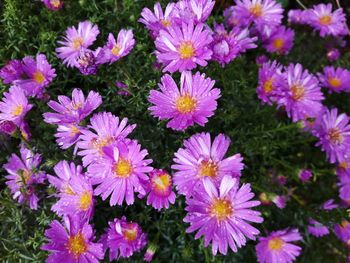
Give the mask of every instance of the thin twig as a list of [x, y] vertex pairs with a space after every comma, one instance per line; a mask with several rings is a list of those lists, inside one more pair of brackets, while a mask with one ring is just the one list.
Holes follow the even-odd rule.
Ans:
[[307, 8], [300, 0], [296, 0], [299, 5], [304, 9], [306, 10]]
[[339, 0], [336, 0], [336, 1], [338, 8], [341, 8]]

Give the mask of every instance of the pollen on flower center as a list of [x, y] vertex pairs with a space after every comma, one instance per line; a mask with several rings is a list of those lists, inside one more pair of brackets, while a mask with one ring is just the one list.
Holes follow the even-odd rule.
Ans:
[[165, 19], [161, 19], [161, 23], [164, 27], [168, 27], [171, 26], [171, 22], [169, 20]]
[[276, 237], [272, 238], [272, 239], [268, 241], [268, 248], [271, 250], [281, 250], [285, 242], [280, 238], [279, 237]]
[[121, 48], [122, 47], [118, 44], [115, 44], [112, 49], [111, 51], [113, 55], [118, 56], [120, 52]]
[[135, 226], [132, 224], [129, 225], [131, 226], [128, 226], [123, 230], [123, 234], [124, 238], [128, 241], [134, 241], [137, 237], [137, 233], [138, 231], [137, 226]]
[[21, 115], [23, 111], [24, 110], [22, 105], [18, 105], [12, 110], [11, 114], [12, 112], [12, 115], [17, 116]]
[[305, 90], [303, 86], [298, 85], [294, 85], [291, 87], [292, 97], [295, 100], [299, 100], [304, 96]]
[[279, 50], [283, 48], [284, 44], [284, 40], [281, 38], [277, 38], [273, 41], [273, 45], [275, 49]]
[[91, 192], [87, 191], [85, 191], [80, 197], [79, 204], [79, 208], [84, 211], [88, 210], [90, 208], [92, 201], [92, 196]]
[[81, 49], [79, 48], [83, 45], [84, 41], [81, 37], [79, 37], [75, 38], [72, 42], [72, 47], [76, 50]]
[[232, 206], [230, 202], [224, 199], [218, 199], [214, 200], [210, 208], [210, 214], [215, 217], [219, 220], [221, 220], [225, 219], [230, 216], [233, 212], [233, 210]]
[[85, 253], [87, 249], [87, 244], [86, 246], [85, 240], [81, 232], [79, 232], [79, 233], [73, 236], [70, 236], [67, 244], [66, 245], [69, 251], [69, 253], [73, 254], [77, 259], [81, 254]]
[[179, 112], [183, 114], [190, 113], [194, 111], [197, 105], [197, 101], [192, 97], [186, 94], [181, 96], [176, 100], [176, 108]]
[[332, 17], [329, 15], [326, 15], [322, 16], [319, 20], [320, 24], [326, 26], [331, 24], [332, 22]]
[[45, 78], [43, 74], [39, 71], [37, 71], [33, 74], [33, 78], [36, 83], [41, 84], [44, 82]]
[[121, 159], [115, 164], [114, 171], [117, 177], [120, 177], [125, 178], [129, 176], [132, 172], [132, 167], [131, 163], [127, 160], [123, 159]]
[[270, 93], [272, 92], [274, 88], [273, 85], [273, 80], [271, 77], [269, 80], [265, 81], [265, 82], [263, 86], [263, 90], [264, 88], [265, 93]]
[[332, 77], [328, 79], [328, 81], [329, 85], [335, 88], [339, 88], [341, 86], [341, 82], [338, 78]]
[[208, 176], [209, 177], [215, 177], [217, 174], [218, 167], [217, 167], [216, 163], [210, 160], [208, 161], [202, 161], [202, 162], [199, 167], [199, 175], [202, 177]]
[[154, 176], [156, 177], [152, 178], [152, 183], [153, 183], [156, 190], [164, 192], [168, 189], [171, 183], [171, 180], [169, 175], [165, 173], [158, 176]]
[[249, 10], [251, 14], [255, 17], [260, 17], [262, 14], [262, 6], [259, 4], [255, 4], [249, 9], [251, 10]]
[[335, 144], [341, 144], [343, 141], [343, 137], [340, 130], [337, 128], [332, 128], [328, 131], [328, 135], [331, 142]]
[[185, 41], [181, 43], [179, 49], [178, 47], [178, 51], [180, 54], [180, 58], [183, 59], [188, 59], [193, 57], [194, 55], [195, 57], [195, 49], [193, 43], [189, 41]]

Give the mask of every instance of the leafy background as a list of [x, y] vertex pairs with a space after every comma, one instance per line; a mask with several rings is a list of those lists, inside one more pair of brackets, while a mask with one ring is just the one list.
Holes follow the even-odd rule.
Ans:
[[[79, 87], [87, 93], [90, 89], [97, 91], [103, 96], [103, 104], [97, 111], [109, 111], [121, 117], [128, 117], [131, 123], [137, 123], [137, 128], [133, 134], [149, 152], [155, 167], [170, 169], [174, 152], [182, 145], [182, 141], [197, 132], [208, 131], [214, 136], [223, 132], [233, 140], [228, 154], [241, 153], [244, 157], [245, 168], [241, 181], [252, 183], [253, 191], [258, 194], [262, 192], [284, 194], [290, 189], [294, 189], [293, 196], [283, 211], [273, 205], [260, 207], [266, 222], [257, 226], [264, 235], [270, 231], [288, 227], [298, 227], [305, 239], [301, 242], [303, 252], [296, 262], [344, 262], [348, 251], [333, 234], [316, 240], [306, 232], [307, 221], [310, 216], [330, 227], [349, 215], [344, 208], [327, 212], [318, 210], [319, 205], [330, 198], [337, 198], [338, 193], [334, 168], [325, 162], [325, 156], [320, 150], [314, 147], [315, 139], [309, 135], [300, 131], [299, 126], [291, 122], [283, 112], [273, 107], [260, 105], [255, 92], [258, 68], [254, 58], [263, 51], [260, 47], [237, 59], [224, 68], [213, 62], [206, 67], [197, 69], [216, 80], [216, 86], [221, 88], [222, 93], [216, 113], [204, 128], [198, 126], [188, 129], [185, 133], [175, 132], [165, 127], [165, 122], [159, 122], [149, 115], [147, 98], [150, 89], [155, 89], [162, 73], [153, 66], [156, 60], [153, 54], [154, 46], [145, 28], [137, 22], [143, 7], [153, 8], [154, 0], [67, 0], [63, 9], [57, 12], [48, 11], [39, 1], [19, 0], [0, 0], [1, 17], [0, 28], [0, 67], [9, 60], [43, 52], [55, 68], [58, 76], [46, 90], [53, 100], [60, 94], [70, 95], [73, 87]], [[126, 215], [128, 219], [139, 223], [152, 241], [159, 245], [154, 262], [256, 262], [255, 242], [251, 241], [237, 253], [230, 253], [226, 256], [212, 256], [209, 248], [205, 249], [202, 242], [194, 239], [193, 234], [185, 234], [186, 225], [182, 221], [184, 215], [184, 198], [178, 197], [175, 205], [168, 210], [159, 213], [145, 205], [145, 200], [137, 200], [133, 206], [110, 207], [98, 197], [94, 221], [97, 237], [102, 233], [109, 220]], [[57, 217], [49, 210], [55, 200], [46, 196], [53, 191], [49, 188], [43, 188], [39, 211], [34, 211], [13, 201], [5, 184], [5, 171], [0, 168], [0, 262], [43, 262], [48, 254], [39, 248], [45, 241], [43, 234], [51, 220]], [[55, 55], [56, 43], [67, 27], [88, 19], [98, 25], [101, 32], [94, 47], [103, 45], [109, 32], [116, 34], [122, 28], [133, 28], [137, 44], [129, 56], [110, 66], [102, 66], [96, 76], [82, 76], [77, 70], [64, 67]], [[80, 159], [73, 156], [72, 150], [61, 151], [54, 142], [55, 127], [42, 122], [42, 113], [49, 110], [45, 102], [34, 100], [35, 107], [27, 117], [33, 136], [30, 145], [43, 155], [42, 169], [51, 174], [53, 166], [59, 161], [65, 159], [80, 163]], [[295, 46], [288, 56], [278, 59], [284, 63], [297, 62], [301, 63], [312, 72], [320, 71], [328, 63], [325, 57], [325, 42], [307, 28], [296, 28]], [[327, 95], [326, 105], [337, 107], [343, 112], [350, 113], [350, 94]], [[4, 164], [11, 153], [18, 152], [18, 140], [8, 140], [2, 136], [0, 140], [0, 164]], [[314, 176], [311, 183], [303, 184], [298, 180], [298, 171], [302, 168], [313, 169]], [[221, 21], [223, 8], [234, 1], [218, 1], [209, 23], [215, 19]], [[118, 96], [114, 81], [124, 81], [129, 87], [132, 95], [128, 97]], [[288, 177], [287, 185], [283, 187], [276, 184], [271, 176], [272, 172]], [[345, 48], [343, 57], [334, 65], [349, 67], [349, 55]], [[297, 7], [296, 2], [283, 0], [283, 5], [288, 9]], [[143, 254], [137, 253], [130, 259], [134, 262], [141, 262]], [[9, 88], [0, 83], [0, 95]], [[309, 7], [320, 1], [303, 1]], [[161, 1], [163, 7], [169, 1]], [[179, 81], [179, 73], [174, 76]]]

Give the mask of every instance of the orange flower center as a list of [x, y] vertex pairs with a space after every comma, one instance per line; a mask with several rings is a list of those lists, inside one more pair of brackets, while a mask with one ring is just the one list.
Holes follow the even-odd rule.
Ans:
[[262, 14], [262, 7], [261, 5], [257, 3], [258, 4], [255, 4], [251, 7], [249, 11], [250, 11], [251, 14], [255, 17], [260, 17]]
[[326, 26], [331, 24], [332, 22], [332, 17], [329, 15], [326, 15], [322, 16], [319, 20], [320, 24]]
[[305, 90], [303, 86], [298, 85], [294, 85], [291, 87], [292, 97], [295, 101], [299, 100], [304, 96], [305, 92]]
[[168, 27], [171, 26], [171, 22], [169, 20], [165, 19], [161, 19], [161, 23], [164, 27]]
[[233, 209], [230, 202], [224, 199], [218, 199], [214, 200], [210, 208], [210, 214], [218, 220], [220, 221], [225, 219], [229, 217], [233, 212]]
[[83, 236], [81, 232], [79, 232], [79, 233], [73, 236], [69, 237], [69, 239], [66, 245], [68, 249], [70, 254], [73, 254], [75, 258], [78, 258], [79, 256], [87, 251], [87, 245]]
[[187, 94], [180, 96], [176, 101], [176, 108], [179, 112], [183, 114], [190, 113], [194, 111], [197, 105], [197, 101], [194, 98]]
[[80, 197], [79, 204], [79, 208], [84, 211], [88, 210], [90, 207], [92, 203], [92, 196], [91, 192], [87, 191], [85, 191]]
[[339, 168], [342, 169], [346, 170], [347, 168], [348, 170], [348, 163], [344, 161], [345, 162], [340, 162], [339, 164]]
[[82, 37], [78, 37], [74, 39], [73, 38], [72, 45], [73, 49], [77, 50], [80, 49], [81, 46], [83, 45], [84, 41]]
[[283, 39], [281, 38], [277, 38], [273, 41], [273, 45], [275, 49], [279, 50], [283, 48], [284, 47], [284, 43], [285, 43]]
[[329, 78], [328, 81], [329, 85], [333, 87], [334, 88], [339, 88], [341, 86], [341, 82], [340, 79], [333, 77]]
[[350, 223], [346, 220], [342, 220], [340, 224], [341, 228], [346, 228], [349, 224]]
[[218, 167], [217, 167], [216, 163], [210, 160], [208, 161], [202, 161], [200, 165], [199, 166], [199, 175], [202, 177], [206, 177], [204, 176], [210, 177], [212, 178], [216, 176], [217, 174]]
[[15, 116], [19, 116], [23, 113], [23, 109], [24, 110], [22, 105], [18, 105], [15, 107], [14, 108], [11, 113], [13, 113], [11, 114]]
[[114, 173], [115, 173], [117, 177], [125, 178], [130, 176], [133, 170], [131, 163], [128, 160], [124, 159], [120, 159], [115, 165], [114, 169]]
[[340, 130], [337, 128], [332, 128], [328, 131], [328, 135], [331, 142], [335, 144], [339, 144], [343, 142], [343, 137]]
[[195, 57], [195, 49], [193, 43], [189, 41], [185, 41], [181, 43], [179, 49], [178, 47], [178, 51], [180, 54], [180, 58], [183, 59], [188, 59], [193, 57], [194, 55]]
[[37, 71], [33, 74], [33, 78], [36, 83], [41, 84], [44, 82], [45, 78], [43, 74], [39, 71]]
[[152, 182], [154, 183], [154, 187], [159, 191], [164, 192], [168, 189], [171, 183], [171, 179], [169, 175], [165, 173], [158, 176], [156, 176], [152, 178]]
[[276, 237], [272, 238], [272, 239], [268, 241], [268, 248], [271, 250], [277, 251], [281, 250], [285, 242], [280, 238], [279, 237]]
[[273, 85], [273, 80], [271, 77], [269, 80], [265, 81], [265, 82], [263, 86], [263, 90], [264, 88], [265, 93], [270, 93], [272, 92], [274, 88]]
[[120, 51], [122, 47], [117, 43], [118, 44], [115, 44], [111, 51], [113, 55], [118, 56]]
[[132, 225], [128, 226], [123, 230], [123, 235], [125, 239], [125, 240], [130, 241], [134, 241], [137, 237], [137, 227]]

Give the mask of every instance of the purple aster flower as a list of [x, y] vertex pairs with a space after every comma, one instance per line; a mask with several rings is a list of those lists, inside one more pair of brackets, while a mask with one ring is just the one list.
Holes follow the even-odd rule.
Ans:
[[323, 73], [319, 74], [318, 75], [320, 81], [322, 86], [329, 89], [330, 93], [331, 92], [333, 91], [338, 93], [342, 91], [350, 91], [350, 71], [339, 67], [335, 68], [331, 66], [327, 66], [323, 68]]
[[[57, 130], [57, 131], [54, 135], [56, 138], [56, 142], [59, 146], [59, 147], [63, 149], [67, 149], [74, 145], [79, 141], [80, 137], [80, 135], [87, 130], [83, 127], [78, 125], [72, 124], [64, 124], [62, 125], [58, 125]], [[79, 147], [75, 146], [74, 153], [75, 154], [78, 148]]]
[[0, 103], [0, 121], [11, 121], [19, 127], [22, 123], [26, 114], [33, 106], [32, 104], [28, 104], [28, 101], [25, 95], [23, 90], [17, 86], [12, 86], [8, 92], [3, 93], [4, 97]]
[[287, 200], [286, 196], [282, 196], [276, 195], [272, 200], [273, 203], [280, 209], [284, 209], [286, 205]]
[[210, 15], [212, 11], [215, 4], [215, 0], [181, 0], [176, 3], [176, 14], [179, 18], [181, 22], [184, 21], [194, 20], [195, 24], [202, 23], [204, 23]]
[[47, 105], [57, 113], [48, 112], [43, 114], [45, 122], [52, 124], [64, 124], [71, 123], [78, 124], [83, 120], [102, 104], [102, 99], [98, 92], [90, 91], [86, 99], [81, 89], [75, 88], [72, 92], [72, 98], [62, 95], [58, 96], [58, 102], [50, 100]]
[[144, 261], [149, 262], [151, 262], [155, 253], [157, 249], [157, 246], [153, 244], [150, 244], [147, 249], [144, 255]]
[[211, 59], [212, 52], [209, 46], [213, 39], [212, 40], [211, 32], [202, 24], [194, 25], [192, 20], [190, 20], [187, 25], [184, 21], [181, 25], [174, 25], [164, 30], [160, 30], [159, 35], [155, 41], [155, 44], [157, 49], [156, 54], [158, 61], [166, 67], [162, 70], [164, 72], [168, 71], [172, 73], [179, 70], [181, 72], [185, 70], [190, 70], [196, 68], [197, 64], [203, 67], [207, 65], [207, 61]]
[[[58, 195], [59, 200], [52, 206], [51, 210], [55, 212], [60, 216], [74, 215], [78, 215], [83, 218], [89, 218], [92, 216], [94, 204], [93, 193], [93, 189], [90, 182], [88, 177], [81, 173], [77, 173], [75, 170], [74, 164], [70, 164], [73, 169], [74, 170], [66, 172], [65, 176], [69, 175], [70, 177], [67, 182], [61, 181], [61, 187], [64, 183], [67, 185], [64, 191], [61, 191]], [[62, 178], [57, 178], [53, 181], [58, 181]], [[68, 166], [68, 164], [63, 164], [64, 167]], [[81, 170], [77, 166], [76, 170]], [[53, 180], [51, 176], [51, 181]]]
[[184, 130], [195, 123], [196, 123], [203, 127], [207, 122], [209, 117], [213, 116], [217, 106], [217, 100], [220, 96], [220, 89], [214, 88], [215, 81], [205, 77], [205, 74], [201, 74], [198, 72], [193, 76], [191, 72], [187, 71], [181, 73], [180, 90], [171, 76], [167, 74], [161, 78], [161, 83], [158, 85], [161, 91], [151, 90], [148, 100], [154, 105], [148, 108], [151, 112], [151, 115], [157, 117], [161, 120], [166, 119], [172, 119], [167, 123], [167, 127], [176, 130]]
[[147, 235], [145, 234], [137, 223], [130, 222], [126, 221], [126, 219], [123, 215], [122, 219], [115, 218], [114, 221], [109, 222], [109, 227], [105, 235], [101, 239], [105, 249], [109, 249], [109, 260], [119, 259], [120, 257], [124, 258], [128, 258], [136, 252], [140, 251], [147, 243]]
[[322, 101], [324, 97], [319, 86], [319, 83], [317, 78], [308, 72], [308, 70], [304, 70], [300, 64], [290, 64], [286, 69], [284, 75], [286, 81], [283, 81], [280, 86], [284, 94], [278, 101], [278, 104], [285, 107], [288, 115], [294, 122], [308, 118], [317, 117], [318, 113], [322, 110]]
[[60, 224], [56, 219], [50, 223], [50, 228], [45, 231], [45, 235], [49, 243], [42, 246], [41, 249], [51, 252], [46, 261], [48, 263], [60, 263], [64, 262], [77, 263], [93, 262], [96, 263], [103, 259], [104, 255], [103, 250], [103, 245], [100, 243], [93, 243], [94, 236], [94, 232], [90, 224], [89, 225], [87, 220], [82, 220], [78, 217], [69, 217], [64, 219], [64, 225]]
[[55, 71], [48, 62], [45, 55], [41, 54], [38, 54], [35, 59], [29, 56], [23, 58], [22, 63], [22, 68], [26, 76], [24, 79], [20, 79], [14, 82], [17, 85], [22, 88], [26, 95], [35, 97], [36, 96], [41, 97], [44, 90], [44, 88], [48, 86], [56, 76]]
[[334, 226], [334, 232], [339, 239], [343, 242], [349, 245], [350, 243], [350, 223], [346, 220], [342, 220], [342, 222], [341, 223]]
[[262, 103], [266, 103], [270, 105], [275, 101], [281, 96], [281, 92], [279, 88], [279, 83], [283, 83], [284, 79], [282, 75], [283, 67], [275, 61], [270, 61], [263, 64], [259, 71], [259, 83], [257, 89], [258, 98], [260, 99]]
[[113, 206], [117, 204], [121, 206], [125, 199], [128, 206], [134, 203], [134, 192], [139, 192], [143, 197], [146, 193], [145, 188], [140, 182], [150, 180], [146, 174], [154, 169], [148, 165], [153, 161], [150, 159], [144, 159], [148, 154], [147, 150], [141, 150], [141, 145], [135, 140], [127, 142], [120, 142], [116, 145], [110, 147], [106, 147], [103, 149], [105, 157], [95, 162], [88, 167], [88, 174], [91, 178], [91, 182], [94, 184], [99, 184], [95, 190], [95, 195], [100, 195], [104, 201], [110, 196], [110, 205]]
[[308, 22], [308, 18], [309, 18], [308, 14], [309, 10], [305, 10], [295, 9], [293, 10], [289, 10], [288, 13], [288, 23], [298, 24], [302, 25], [303, 24], [307, 24]]
[[347, 173], [342, 173], [338, 175], [339, 181], [338, 185], [339, 187], [339, 197], [346, 205], [346, 206], [350, 205], [350, 175]]
[[213, 52], [212, 59], [219, 62], [223, 68], [224, 65], [229, 63], [242, 53], [246, 52], [247, 49], [251, 49], [256, 47], [255, 41], [257, 40], [257, 37], [250, 38], [249, 31], [246, 27], [245, 29], [239, 27], [235, 27], [229, 32], [227, 32], [222, 24], [215, 24], [215, 28], [214, 41], [210, 44]]
[[255, 194], [251, 192], [250, 184], [243, 184], [239, 189], [239, 180], [227, 175], [222, 178], [219, 188], [208, 178], [203, 179], [203, 189], [197, 189], [193, 194], [192, 198], [186, 200], [187, 207], [185, 209], [188, 213], [184, 219], [184, 222], [190, 223], [190, 227], [185, 232], [190, 233], [199, 230], [195, 236], [195, 240], [204, 235], [204, 246], [207, 247], [212, 241], [212, 252], [215, 256], [218, 250], [222, 254], [226, 255], [228, 246], [236, 253], [237, 249], [245, 245], [248, 238], [254, 240], [256, 235], [260, 233], [257, 229], [250, 225], [249, 222], [262, 223], [263, 219], [260, 212], [252, 210], [251, 208], [260, 205], [260, 201], [251, 201]]
[[286, 185], [287, 181], [287, 180], [286, 176], [282, 175], [279, 175], [277, 178], [277, 184], [282, 185]]
[[58, 162], [54, 167], [54, 169], [56, 176], [47, 175], [48, 180], [50, 184], [56, 188], [59, 193], [74, 194], [74, 191], [73, 191], [71, 186], [70, 185], [71, 178], [76, 177], [80, 177], [83, 175], [82, 171], [82, 167], [79, 165], [75, 165], [73, 162], [69, 163], [65, 160]]
[[334, 199], [330, 199], [328, 200], [322, 204], [321, 209], [326, 210], [332, 210], [338, 208], [338, 205], [336, 204], [334, 204]]
[[27, 141], [31, 139], [32, 136], [30, 131], [28, 123], [25, 121], [23, 121], [19, 127], [19, 130], [23, 139]]
[[175, 24], [175, 3], [168, 3], [165, 9], [165, 12], [163, 12], [162, 8], [159, 2], [157, 2], [154, 6], [154, 12], [147, 8], [143, 8], [142, 12], [141, 13], [141, 17], [138, 21], [146, 26], [146, 28], [150, 30], [153, 38], [157, 37], [161, 29], [166, 29], [166, 28]]
[[350, 156], [347, 156], [344, 161], [339, 163], [337, 166], [336, 172], [337, 176], [342, 177], [340, 176], [348, 175], [350, 178]]
[[321, 146], [322, 151], [326, 151], [327, 158], [331, 163], [335, 163], [336, 161], [341, 162], [345, 161], [349, 153], [350, 149], [350, 129], [349, 118], [345, 113], [338, 115], [338, 109], [332, 109], [331, 111], [327, 110], [322, 117], [318, 126], [315, 136], [318, 137], [319, 141], [315, 146]]
[[132, 30], [130, 30], [122, 29], [118, 34], [117, 40], [115, 40], [114, 35], [110, 33], [108, 37], [108, 41], [106, 45], [102, 48], [97, 56], [99, 64], [108, 63], [112, 64], [113, 63], [123, 57], [129, 54], [135, 44], [135, 41]]
[[155, 209], [160, 210], [163, 208], [168, 209], [169, 207], [169, 203], [174, 204], [176, 196], [172, 189], [172, 180], [170, 175], [165, 171], [156, 169], [149, 173], [149, 177], [150, 175], [148, 186], [149, 190], [149, 194], [147, 198], [147, 205], [152, 205]]
[[63, 1], [59, 0], [42, 0], [46, 7], [51, 10], [56, 11], [62, 8], [63, 4]]
[[2, 166], [7, 171], [8, 175], [4, 177], [7, 179], [6, 184], [9, 187], [14, 199], [18, 199], [19, 204], [28, 203], [30, 208], [36, 210], [38, 207], [38, 203], [39, 199], [36, 191], [35, 186], [43, 183], [46, 178], [45, 173], [37, 170], [41, 162], [41, 157], [39, 154], [35, 154], [26, 148], [22, 146], [20, 149], [20, 156], [15, 155], [17, 154], [12, 154], [7, 163]]
[[90, 125], [87, 127], [95, 132], [93, 132], [90, 130], [83, 130], [81, 135], [80, 140], [77, 144], [77, 146], [80, 150], [77, 155], [83, 156], [83, 164], [85, 167], [95, 160], [100, 158], [100, 157], [104, 156], [103, 148], [111, 145], [118, 141], [126, 138], [134, 129], [137, 125], [127, 125], [128, 119], [124, 118], [120, 121], [118, 117], [115, 116], [109, 112], [101, 112], [93, 115], [90, 120]]
[[267, 56], [263, 54], [264, 55], [259, 55], [257, 56], [255, 61], [258, 66], [262, 66], [263, 64], [268, 62], [269, 60]]
[[240, 26], [246, 26], [253, 22], [261, 33], [267, 33], [273, 28], [280, 25], [283, 17], [282, 13], [284, 11], [280, 3], [279, 3], [274, 0], [236, 0], [236, 4], [235, 9]]
[[299, 175], [298, 176], [300, 180], [304, 183], [309, 181], [313, 175], [312, 176], [312, 171], [311, 171], [307, 169], [303, 169], [299, 171]]
[[279, 26], [273, 31], [272, 32], [270, 36], [264, 41], [264, 46], [268, 52], [272, 53], [276, 53], [279, 55], [284, 55], [288, 54], [293, 45], [294, 37], [294, 32], [292, 29], [284, 27], [285, 26]]
[[310, 219], [309, 222], [309, 224], [307, 228], [308, 232], [312, 235], [316, 237], [321, 237], [329, 234], [329, 231], [327, 227], [323, 225], [319, 222], [313, 219]]
[[11, 60], [4, 66], [0, 69], [0, 77], [3, 81], [4, 84], [8, 84], [15, 83], [13, 82], [22, 78], [24, 73], [23, 70], [23, 66], [21, 61], [19, 60]]
[[341, 54], [339, 50], [340, 49], [332, 48], [328, 50], [326, 56], [328, 60], [328, 61], [333, 62], [339, 59]]
[[68, 65], [70, 67], [74, 67], [72, 66], [78, 67], [77, 63], [77, 59], [80, 55], [80, 51], [83, 49], [87, 49], [95, 41], [97, 36], [99, 32], [98, 26], [93, 24], [89, 21], [79, 22], [78, 29], [74, 27], [69, 27], [66, 31], [62, 41], [57, 42], [62, 46], [56, 48], [56, 52], [59, 58], [63, 60], [63, 63]]
[[0, 133], [9, 135], [13, 135], [17, 130], [17, 126], [11, 121], [3, 120], [5, 121], [0, 121]]
[[239, 23], [238, 16], [234, 6], [230, 6], [224, 10], [223, 13], [224, 18], [225, 22], [226, 25], [230, 28], [232, 28], [238, 25]]
[[125, 83], [118, 81], [115, 84], [115, 86], [119, 89], [117, 93], [118, 95], [125, 96], [130, 96], [131, 94], [130, 90], [129, 92], [129, 88]]
[[330, 35], [334, 36], [345, 35], [349, 32], [348, 31], [346, 23], [346, 18], [342, 8], [338, 9], [332, 12], [332, 4], [318, 4], [308, 11], [308, 24], [314, 28], [315, 30], [319, 31], [321, 37], [324, 37]]
[[184, 141], [184, 148], [180, 148], [175, 154], [174, 163], [171, 168], [178, 171], [173, 174], [173, 180], [179, 193], [189, 197], [193, 194], [194, 189], [199, 185], [202, 185], [204, 179], [208, 177], [218, 184], [225, 174], [234, 177], [240, 177], [244, 166], [242, 162], [243, 159], [240, 154], [236, 154], [227, 158], [224, 158], [230, 144], [230, 139], [221, 133], [211, 143], [211, 137], [209, 133], [199, 133], [192, 136], [187, 140]]
[[302, 238], [297, 229], [286, 229], [272, 232], [269, 236], [265, 237], [260, 237], [259, 242], [256, 246], [256, 250], [258, 261], [261, 263], [290, 263], [295, 260], [296, 257], [300, 255], [301, 247], [298, 246], [292, 243], [293, 242], [301, 240]]
[[76, 66], [83, 75], [95, 75], [97, 72], [98, 68], [98, 64], [99, 64], [95, 55], [94, 52], [88, 49], [81, 49], [79, 55], [76, 59], [76, 63], [75, 64]]

